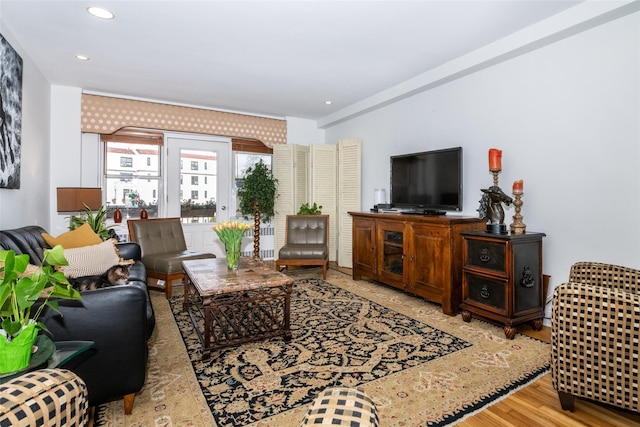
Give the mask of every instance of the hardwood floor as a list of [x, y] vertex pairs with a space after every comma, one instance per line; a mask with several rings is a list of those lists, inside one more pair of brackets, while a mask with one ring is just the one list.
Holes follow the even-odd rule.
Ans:
[[[553, 387], [550, 373], [539, 380], [511, 395], [499, 402], [457, 424], [458, 426], [473, 427], [518, 427], [555, 426], [562, 427], [569, 426], [628, 427], [640, 425], [640, 414], [625, 411], [580, 399], [576, 399], [574, 412], [565, 411], [561, 408], [556, 391]], [[543, 327], [542, 331], [536, 332], [527, 325], [518, 327], [518, 332], [532, 336], [550, 343], [550, 327]], [[351, 270], [339, 267], [331, 262], [329, 267], [351, 275]]]

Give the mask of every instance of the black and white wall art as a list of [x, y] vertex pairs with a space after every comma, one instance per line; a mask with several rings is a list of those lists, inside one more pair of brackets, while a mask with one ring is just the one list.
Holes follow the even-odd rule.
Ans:
[[0, 188], [19, 189], [20, 185], [22, 110], [22, 84], [23, 60], [0, 33]]

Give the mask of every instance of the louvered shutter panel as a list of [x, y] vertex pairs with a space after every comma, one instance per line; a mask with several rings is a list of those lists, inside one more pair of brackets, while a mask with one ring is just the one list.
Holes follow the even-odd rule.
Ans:
[[273, 221], [274, 231], [274, 258], [277, 259], [279, 250], [284, 244], [286, 221], [286, 215], [292, 213], [294, 204], [294, 191], [295, 175], [293, 155], [294, 150], [292, 145], [284, 144], [274, 144], [272, 160], [272, 170], [274, 177], [278, 180], [277, 195], [274, 206], [275, 213]]
[[289, 144], [275, 144], [273, 148], [273, 173], [278, 182], [278, 195], [275, 202], [274, 231], [274, 259], [278, 258], [279, 249], [284, 245], [286, 222], [286, 215], [296, 214], [301, 204], [308, 202], [308, 168], [309, 147], [305, 146]]
[[309, 186], [308, 182], [309, 176], [309, 146], [294, 145], [294, 177], [295, 181], [294, 186], [294, 210], [290, 213], [296, 214], [303, 203], [309, 203]]
[[352, 251], [352, 219], [348, 213], [351, 211], [360, 211], [361, 207], [361, 140], [357, 138], [353, 138], [338, 141], [338, 201], [337, 228], [338, 236], [337, 261], [338, 265], [349, 268], [353, 268]]
[[316, 203], [322, 206], [322, 214], [329, 214], [329, 261], [336, 261], [337, 235], [337, 222], [336, 218], [337, 214], [337, 145], [321, 144], [314, 144], [310, 146], [310, 184], [311, 192], [309, 200], [311, 204]]

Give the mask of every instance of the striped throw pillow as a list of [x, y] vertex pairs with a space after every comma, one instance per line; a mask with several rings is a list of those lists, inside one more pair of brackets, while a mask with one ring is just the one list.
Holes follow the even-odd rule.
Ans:
[[64, 249], [64, 255], [70, 264], [61, 268], [67, 278], [74, 278], [95, 275], [100, 275], [104, 273], [111, 267], [120, 263], [120, 258], [116, 248], [114, 239], [109, 239], [99, 244], [76, 248]]

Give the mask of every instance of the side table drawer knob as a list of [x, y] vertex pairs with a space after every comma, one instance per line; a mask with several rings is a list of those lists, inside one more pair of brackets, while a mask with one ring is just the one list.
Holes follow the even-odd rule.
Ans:
[[491, 295], [486, 285], [482, 287], [481, 291], [480, 296], [485, 299], [489, 299], [491, 296]]
[[480, 256], [480, 260], [485, 263], [489, 262], [491, 259], [490, 253], [488, 249], [487, 248], [483, 248], [481, 251]]

